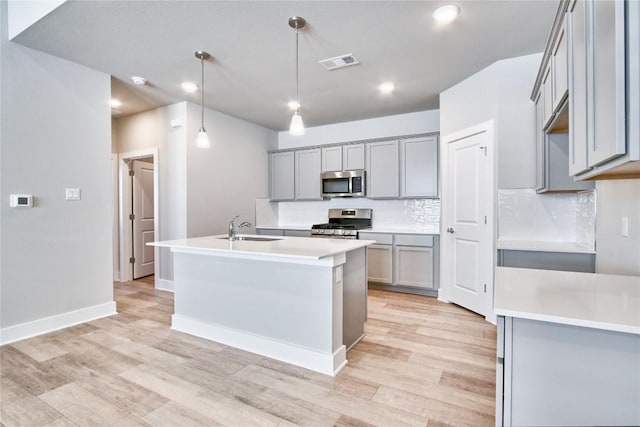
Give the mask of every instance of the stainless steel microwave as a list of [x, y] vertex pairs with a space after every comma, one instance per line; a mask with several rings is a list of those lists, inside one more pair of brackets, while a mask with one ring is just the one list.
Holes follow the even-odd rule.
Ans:
[[323, 198], [340, 197], [362, 197], [366, 196], [366, 170], [352, 170], [350, 171], [327, 172], [321, 173], [321, 192]]

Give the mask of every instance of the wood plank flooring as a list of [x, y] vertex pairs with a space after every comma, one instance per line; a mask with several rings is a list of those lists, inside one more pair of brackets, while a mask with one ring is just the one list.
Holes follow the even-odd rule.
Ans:
[[119, 314], [12, 344], [0, 347], [0, 421], [3, 426], [93, 426], [106, 425], [129, 426], [285, 426], [300, 425], [323, 426], [494, 426], [496, 328], [479, 316], [454, 305], [441, 303], [434, 298], [369, 290], [369, 319], [366, 326], [366, 338], [348, 352], [349, 364], [333, 378], [169, 329], [174, 294], [153, 289], [153, 276], [142, 280], [114, 284], [114, 290]]

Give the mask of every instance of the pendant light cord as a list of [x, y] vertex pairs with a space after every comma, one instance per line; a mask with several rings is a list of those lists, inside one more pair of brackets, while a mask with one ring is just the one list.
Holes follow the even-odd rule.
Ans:
[[297, 24], [295, 29], [296, 39], [296, 56], [295, 54], [296, 60], [296, 98], [297, 106], [296, 110], [299, 110], [300, 106], [299, 97], [299, 52], [298, 31], [298, 27]]
[[201, 126], [204, 131], [204, 125], [204, 57], [201, 58]]

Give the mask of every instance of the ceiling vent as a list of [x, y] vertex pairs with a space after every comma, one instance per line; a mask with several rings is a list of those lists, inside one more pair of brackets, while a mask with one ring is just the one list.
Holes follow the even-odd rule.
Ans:
[[320, 60], [319, 62], [323, 67], [329, 71], [354, 65], [361, 63], [357, 59], [352, 53], [343, 55], [327, 59]]

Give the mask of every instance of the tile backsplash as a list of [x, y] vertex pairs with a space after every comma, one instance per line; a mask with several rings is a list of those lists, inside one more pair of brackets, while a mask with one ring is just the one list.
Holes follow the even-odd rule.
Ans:
[[[260, 209], [256, 208], [256, 224], [265, 225], [309, 226], [316, 223], [324, 223], [328, 221], [327, 214], [329, 208], [373, 208], [373, 227], [412, 227], [439, 226], [440, 216], [440, 199], [375, 200], [360, 198], [337, 198], [322, 201], [304, 201], [272, 203], [271, 211], [264, 206], [265, 202], [259, 201]], [[273, 225], [274, 216], [270, 213], [276, 211], [277, 223]]]
[[499, 189], [498, 194], [498, 235], [500, 239], [513, 240], [574, 242], [593, 250], [595, 239], [595, 204], [596, 192], [593, 190], [575, 193], [537, 194], [533, 189]]

